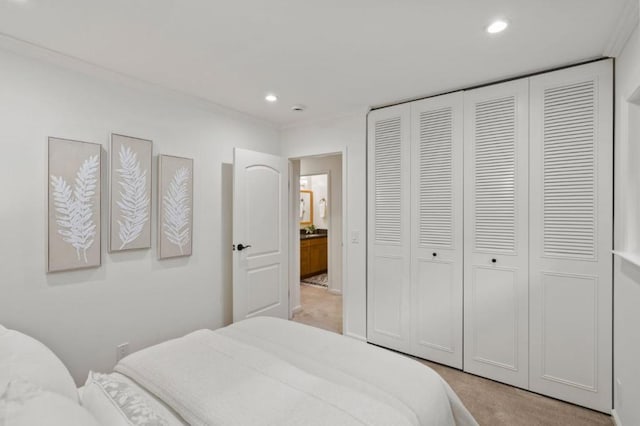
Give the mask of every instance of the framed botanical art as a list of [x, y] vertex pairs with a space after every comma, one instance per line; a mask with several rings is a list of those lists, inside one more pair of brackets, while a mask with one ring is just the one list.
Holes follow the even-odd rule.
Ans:
[[164, 155], [158, 155], [158, 254], [160, 259], [184, 256], [190, 256], [192, 252], [193, 206], [193, 159]]
[[100, 144], [90, 143], [50, 137], [48, 141], [48, 230], [47, 271], [53, 272], [101, 266], [101, 154], [102, 148]]
[[151, 248], [151, 215], [152, 141], [112, 133], [111, 138], [110, 163], [110, 208], [109, 251], [114, 252], [127, 250]]

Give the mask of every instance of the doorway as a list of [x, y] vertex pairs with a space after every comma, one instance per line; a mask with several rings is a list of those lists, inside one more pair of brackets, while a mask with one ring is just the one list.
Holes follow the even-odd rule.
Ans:
[[341, 154], [301, 157], [292, 161], [292, 180], [294, 184], [292, 210], [296, 226], [291, 228], [295, 241], [292, 245], [292, 255], [291, 260], [293, 264], [295, 288], [290, 294], [294, 301], [293, 305], [292, 320], [342, 334], [343, 330], [342, 275], [343, 182], [342, 177], [343, 160]]

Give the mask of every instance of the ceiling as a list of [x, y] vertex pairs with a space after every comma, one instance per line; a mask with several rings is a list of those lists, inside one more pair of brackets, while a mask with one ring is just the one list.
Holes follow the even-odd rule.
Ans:
[[[299, 0], [0, 0], [0, 33], [75, 57], [100, 66], [238, 110], [281, 126], [347, 114], [370, 107], [461, 88], [601, 56], [615, 29], [628, 0], [324, 0], [315, 2]], [[484, 29], [494, 18], [506, 18], [512, 25], [500, 35], [488, 35]], [[269, 91], [278, 94], [279, 101], [269, 105], [263, 98]], [[306, 104], [306, 112], [294, 112], [290, 109], [293, 104]]]

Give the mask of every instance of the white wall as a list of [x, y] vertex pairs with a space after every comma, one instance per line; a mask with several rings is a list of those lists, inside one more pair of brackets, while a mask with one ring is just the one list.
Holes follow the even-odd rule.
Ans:
[[640, 336], [638, 332], [640, 321], [640, 236], [637, 232], [640, 228], [640, 207], [638, 203], [640, 186], [640, 170], [638, 166], [640, 151], [640, 134], [637, 129], [640, 118], [637, 106], [631, 105], [626, 101], [640, 85], [640, 33], [637, 27], [622, 53], [616, 60], [615, 138], [615, 240], [614, 247], [625, 254], [630, 261], [616, 255], [614, 265], [614, 409], [623, 426], [640, 425]]
[[[314, 192], [314, 224], [318, 227], [328, 228], [328, 249], [329, 291], [336, 293], [342, 293], [342, 275], [343, 271], [341, 246], [343, 233], [342, 216], [342, 156], [337, 155], [322, 157], [302, 158], [300, 164], [301, 176], [314, 175], [320, 173], [328, 173], [329, 188], [326, 187], [326, 175], [324, 187], [322, 189], [322, 176], [313, 176], [311, 187]], [[321, 218], [318, 209], [319, 202], [322, 197], [327, 197], [331, 201], [327, 204], [328, 212], [327, 218]], [[330, 219], [330, 227], [326, 226]]]
[[[70, 368], [78, 383], [84, 381], [88, 370], [109, 371], [115, 361], [116, 345], [129, 341], [133, 350], [204, 327], [215, 328], [231, 322], [231, 176], [232, 148], [236, 146], [278, 154], [279, 134], [276, 129], [227, 110], [131, 81], [123, 83], [123, 77], [106, 78], [100, 70], [93, 74], [73, 70], [87, 65], [55, 65], [40, 59], [0, 49], [0, 179], [2, 183], [0, 211], [0, 271], [0, 324], [27, 332], [50, 346]], [[103, 264], [101, 268], [45, 275], [46, 195], [47, 136], [53, 136], [100, 143], [107, 149], [110, 131], [153, 140], [154, 154], [163, 153], [194, 158], [194, 226], [193, 253], [192, 257], [157, 261], [155, 233], [157, 215], [154, 208], [152, 249], [114, 254], [106, 253], [107, 217], [106, 202], [103, 203]], [[107, 162], [103, 156], [103, 200], [106, 200]]]
[[[346, 261], [343, 265], [346, 280], [343, 284], [343, 303], [345, 315], [343, 322], [344, 334], [361, 339], [366, 339], [366, 113], [362, 113], [332, 120], [321, 121], [309, 124], [287, 128], [281, 132], [281, 155], [291, 158], [295, 158], [328, 153], [345, 152], [347, 174], [343, 178], [346, 182], [346, 207], [347, 223], [345, 224], [347, 238], [342, 248], [346, 251]], [[358, 242], [353, 241], [354, 233], [358, 233]]]

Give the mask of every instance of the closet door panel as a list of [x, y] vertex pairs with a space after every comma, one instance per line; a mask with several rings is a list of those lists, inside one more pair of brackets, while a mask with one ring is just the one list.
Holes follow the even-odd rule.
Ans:
[[416, 292], [414, 297], [416, 309], [411, 312], [416, 321], [412, 321], [415, 334], [412, 342], [414, 346], [413, 353], [418, 356], [442, 363], [447, 360], [449, 365], [457, 366], [455, 362], [448, 360], [460, 346], [461, 342], [456, 342], [457, 331], [454, 327], [456, 319], [455, 313], [458, 308], [456, 299], [456, 275], [455, 270], [457, 266], [454, 261], [446, 260], [419, 259], [415, 265], [417, 269], [417, 278], [415, 282]]
[[465, 141], [464, 174], [465, 186], [464, 285], [464, 369], [469, 372], [524, 388], [528, 387], [528, 120], [528, 78], [465, 92]]
[[409, 198], [410, 114], [410, 105], [400, 105], [374, 111], [369, 114], [368, 121], [368, 270], [367, 297], [367, 338], [370, 342], [404, 352], [410, 352], [410, 247]]
[[514, 268], [503, 268], [474, 265], [472, 273], [472, 300], [474, 325], [472, 329], [474, 333], [470, 336], [473, 346], [468, 349], [475, 355], [473, 360], [511, 371], [517, 371], [519, 364], [517, 356], [518, 352], [519, 329], [518, 324], [518, 291], [517, 287], [518, 271]]
[[531, 362], [530, 381], [532, 390], [595, 409], [607, 412], [611, 409], [612, 285], [611, 245], [612, 241], [612, 61], [601, 61], [595, 63], [537, 76], [531, 79], [531, 132], [530, 145], [531, 217], [530, 232]]
[[[405, 266], [404, 258], [395, 256], [376, 255], [375, 263], [372, 268], [372, 276], [370, 281], [372, 293], [372, 330], [375, 332], [374, 339], [369, 339], [375, 343], [375, 336], [381, 335], [382, 340], [393, 339], [403, 343], [406, 338], [406, 334], [404, 329], [403, 312], [403, 292], [399, 285], [401, 282], [398, 278]], [[397, 345], [398, 351], [402, 347], [399, 342]]]
[[463, 92], [457, 92], [412, 103], [411, 160], [411, 298], [412, 354], [421, 357], [462, 369], [462, 258], [463, 218], [462, 213], [463, 195]]

